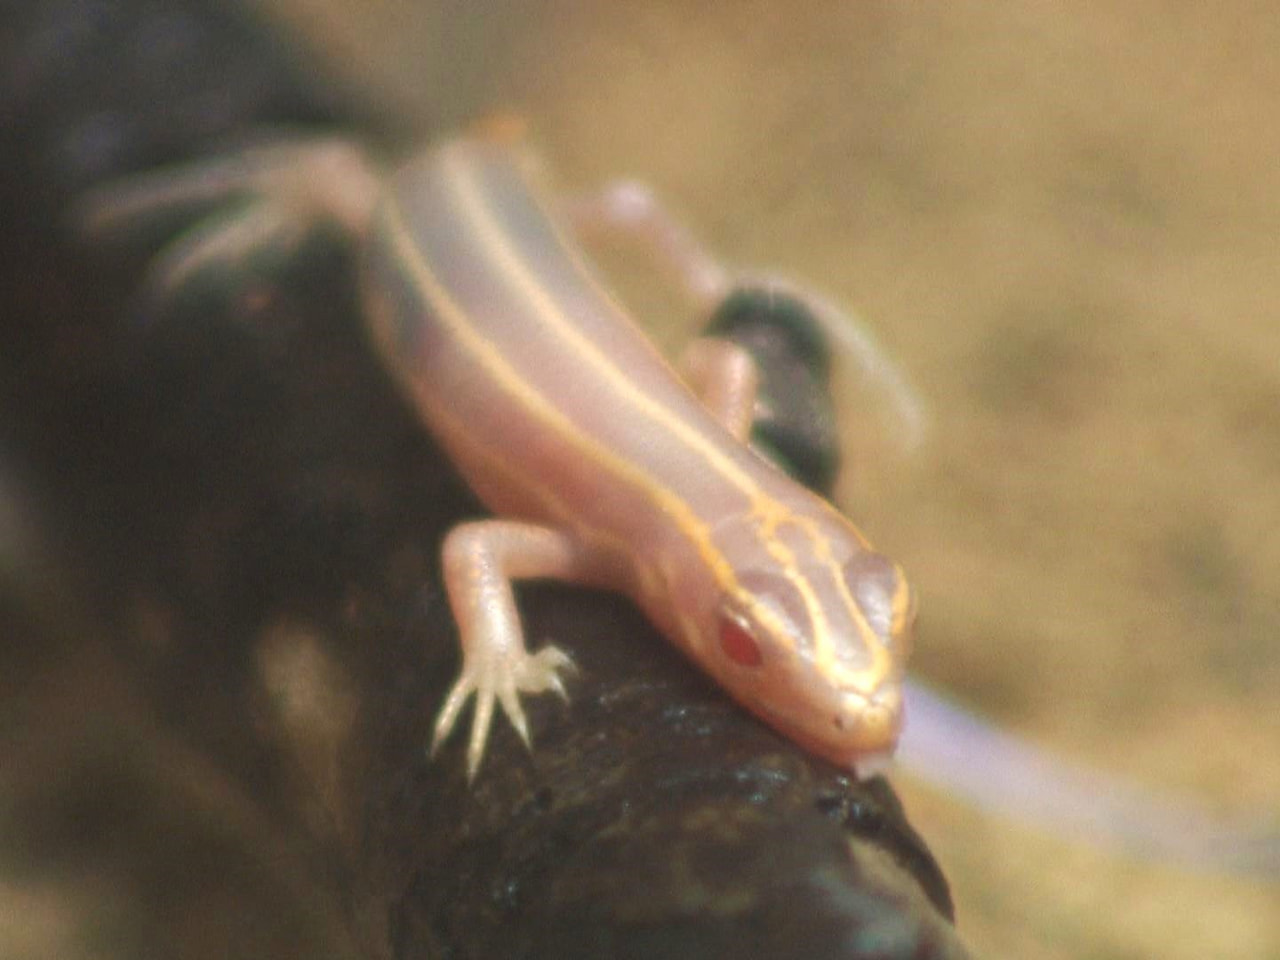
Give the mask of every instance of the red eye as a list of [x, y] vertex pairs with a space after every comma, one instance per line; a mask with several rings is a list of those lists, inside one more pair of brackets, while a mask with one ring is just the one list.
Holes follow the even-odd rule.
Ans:
[[758, 667], [762, 662], [762, 656], [759, 646], [747, 630], [734, 620], [726, 619], [721, 621], [720, 634], [720, 642], [723, 650], [730, 659], [744, 667]]

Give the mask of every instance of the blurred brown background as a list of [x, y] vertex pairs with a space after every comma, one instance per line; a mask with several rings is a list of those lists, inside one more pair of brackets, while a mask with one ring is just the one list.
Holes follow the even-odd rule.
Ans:
[[[1280, 797], [1280, 311], [1280, 12], [1240, 0], [1204, 7], [1154, 2], [1057, 6], [1028, 3], [488, 3], [461, 14], [425, 2], [278, 0], [268, 6], [332, 64], [336, 85], [429, 137], [496, 107], [522, 111], [559, 181], [577, 187], [628, 174], [651, 181], [727, 259], [804, 276], [860, 310], [918, 385], [933, 413], [932, 432], [918, 457], [856, 461], [843, 504], [912, 572], [923, 599], [916, 671], [1045, 747], [1230, 811], [1258, 811], [1275, 823]], [[1260, 957], [1280, 955], [1277, 887], [1140, 863], [994, 821], [908, 781], [901, 782], [916, 824], [935, 848], [954, 885], [960, 928], [979, 956]]]

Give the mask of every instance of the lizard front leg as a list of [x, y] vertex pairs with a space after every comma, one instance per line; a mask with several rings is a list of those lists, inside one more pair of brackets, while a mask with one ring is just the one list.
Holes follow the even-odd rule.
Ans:
[[575, 537], [556, 529], [511, 520], [491, 519], [465, 523], [451, 530], [443, 545], [444, 580], [451, 608], [458, 625], [463, 658], [462, 670], [437, 716], [431, 750], [433, 755], [452, 731], [463, 706], [474, 693], [476, 703], [467, 755], [468, 778], [473, 778], [481, 763], [496, 703], [501, 707], [526, 746], [531, 742], [519, 695], [552, 691], [566, 697], [559, 673], [573, 666], [567, 654], [552, 645], [533, 653], [528, 652], [511, 585], [516, 580], [541, 578], [591, 584], [600, 573], [596, 559]]

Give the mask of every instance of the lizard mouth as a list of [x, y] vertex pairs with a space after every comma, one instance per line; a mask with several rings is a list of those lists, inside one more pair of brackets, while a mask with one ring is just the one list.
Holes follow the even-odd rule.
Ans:
[[784, 711], [778, 704], [760, 703], [753, 705], [759, 715], [773, 727], [804, 748], [862, 776], [864, 763], [882, 770], [897, 744], [903, 717], [901, 691], [889, 686], [869, 696], [857, 691], [846, 691], [840, 694], [834, 714], [823, 715], [815, 705], [806, 704], [801, 712]]

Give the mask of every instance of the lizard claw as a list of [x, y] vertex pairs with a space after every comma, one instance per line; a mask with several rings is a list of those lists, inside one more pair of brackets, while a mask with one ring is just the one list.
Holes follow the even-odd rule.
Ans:
[[496, 704], [500, 707], [526, 746], [531, 746], [527, 720], [520, 702], [520, 695], [554, 691], [567, 701], [568, 697], [559, 673], [575, 669], [572, 660], [560, 649], [548, 646], [531, 655], [521, 647], [513, 653], [494, 655], [465, 656], [462, 673], [451, 689], [436, 719], [430, 753], [434, 757], [442, 743], [449, 737], [467, 700], [475, 693], [476, 702], [467, 751], [466, 761], [468, 780], [472, 781], [481, 764]]

